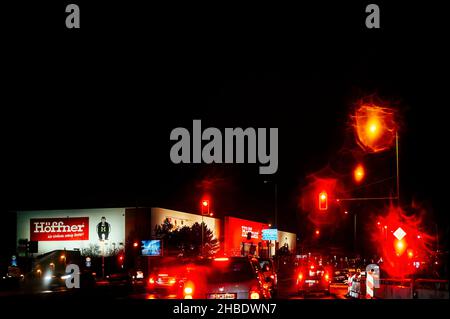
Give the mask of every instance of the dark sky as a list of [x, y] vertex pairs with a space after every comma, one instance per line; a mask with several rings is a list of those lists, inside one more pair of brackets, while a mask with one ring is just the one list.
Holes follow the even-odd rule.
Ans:
[[[432, 5], [381, 4], [382, 30], [364, 29], [365, 3], [303, 5], [294, 8], [257, 4], [249, 8], [242, 7], [175, 5], [165, 7], [131, 2], [95, 2], [79, 1], [82, 12], [82, 30], [64, 30], [64, 4], [54, 2], [12, 6], [6, 21], [4, 68], [2, 72], [3, 190], [3, 213], [20, 209], [69, 208], [129, 206], [157, 206], [192, 211], [196, 209], [206, 181], [210, 182], [215, 211], [220, 215], [229, 214], [256, 219], [271, 220], [273, 208], [273, 187], [262, 182], [267, 179], [277, 182], [279, 193], [279, 227], [297, 232], [303, 221], [298, 210], [298, 198], [306, 176], [328, 165], [352, 138], [349, 128], [350, 113], [358, 99], [374, 95], [397, 106], [402, 116], [402, 130], [400, 151], [402, 192], [406, 203], [415, 198], [431, 207], [435, 218], [448, 227], [448, 218], [445, 214], [445, 189], [437, 183], [445, 182], [447, 134], [444, 130], [448, 121], [442, 110], [449, 104], [445, 95], [448, 62], [443, 25]], [[279, 127], [279, 169], [277, 175], [266, 177], [259, 175], [256, 165], [174, 165], [169, 161], [170, 131], [179, 126], [191, 129], [193, 119], [201, 119], [204, 127]]]

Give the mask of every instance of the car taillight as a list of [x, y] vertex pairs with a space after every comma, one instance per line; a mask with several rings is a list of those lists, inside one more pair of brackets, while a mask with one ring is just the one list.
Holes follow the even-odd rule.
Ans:
[[260, 295], [259, 292], [252, 290], [251, 292], [250, 290], [249, 297], [251, 299], [260, 299]]
[[154, 278], [152, 277], [150, 277], [149, 280], [149, 284], [154, 284], [155, 282]]
[[301, 272], [298, 276], [298, 280], [300, 281], [303, 280], [303, 275]]
[[176, 279], [173, 278], [169, 280], [169, 284], [175, 284], [176, 283]]
[[325, 274], [325, 277], [324, 277], [327, 282], [329, 279], [329, 274]]
[[230, 259], [226, 257], [218, 257], [220, 258], [215, 258], [214, 261], [227, 261]]

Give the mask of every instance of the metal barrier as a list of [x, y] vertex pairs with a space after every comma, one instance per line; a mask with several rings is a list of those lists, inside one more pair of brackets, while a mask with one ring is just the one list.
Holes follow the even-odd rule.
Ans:
[[375, 289], [374, 294], [374, 298], [385, 299], [413, 299], [412, 279], [398, 279], [390, 278], [388, 279], [380, 279], [380, 284], [379, 288]]
[[413, 298], [420, 299], [449, 299], [449, 281], [447, 280], [418, 279], [414, 283], [414, 287]]
[[374, 290], [374, 298], [385, 299], [415, 299], [413, 298], [422, 299], [449, 299], [449, 280], [423, 279], [402, 279], [388, 278], [386, 279], [380, 279], [380, 287]]

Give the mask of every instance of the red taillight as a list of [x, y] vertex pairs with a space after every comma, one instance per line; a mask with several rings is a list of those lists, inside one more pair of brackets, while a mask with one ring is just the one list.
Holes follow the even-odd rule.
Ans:
[[150, 277], [149, 280], [149, 284], [154, 284], [155, 282], [154, 278], [152, 277]]
[[250, 290], [249, 297], [251, 299], [260, 299], [260, 295], [259, 292], [252, 290], [251, 292]]
[[222, 257], [220, 258], [215, 258], [214, 261], [227, 261], [230, 259], [226, 257]]
[[328, 281], [329, 281], [329, 274], [325, 274], [325, 280]]
[[303, 275], [301, 272], [298, 276], [298, 280], [301, 281], [303, 279]]

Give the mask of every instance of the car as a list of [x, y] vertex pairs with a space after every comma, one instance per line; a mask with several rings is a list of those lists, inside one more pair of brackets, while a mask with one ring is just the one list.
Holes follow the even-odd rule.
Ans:
[[261, 270], [258, 259], [253, 257], [219, 257], [211, 260], [206, 275], [206, 283], [203, 297], [207, 299], [266, 299], [271, 298], [270, 289], [270, 285]]
[[332, 280], [334, 283], [345, 284], [346, 284], [349, 276], [349, 272], [348, 269], [336, 269], [334, 272]]
[[204, 291], [205, 273], [203, 262], [195, 260], [172, 260], [168, 259], [168, 260], [154, 268], [147, 281], [147, 291], [161, 298], [170, 298], [185, 299], [202, 298], [200, 292]]
[[274, 261], [270, 258], [260, 258], [259, 261], [260, 267], [263, 274], [265, 278], [265, 280], [269, 285], [270, 292], [272, 297], [276, 296], [277, 292], [278, 284], [278, 278], [276, 269]]
[[311, 264], [304, 267], [300, 267], [297, 273], [296, 286], [299, 295], [303, 295], [305, 296], [312, 293], [323, 293], [329, 296], [330, 292], [330, 285], [332, 278], [330, 269], [326, 269], [326, 268], [320, 265]]

